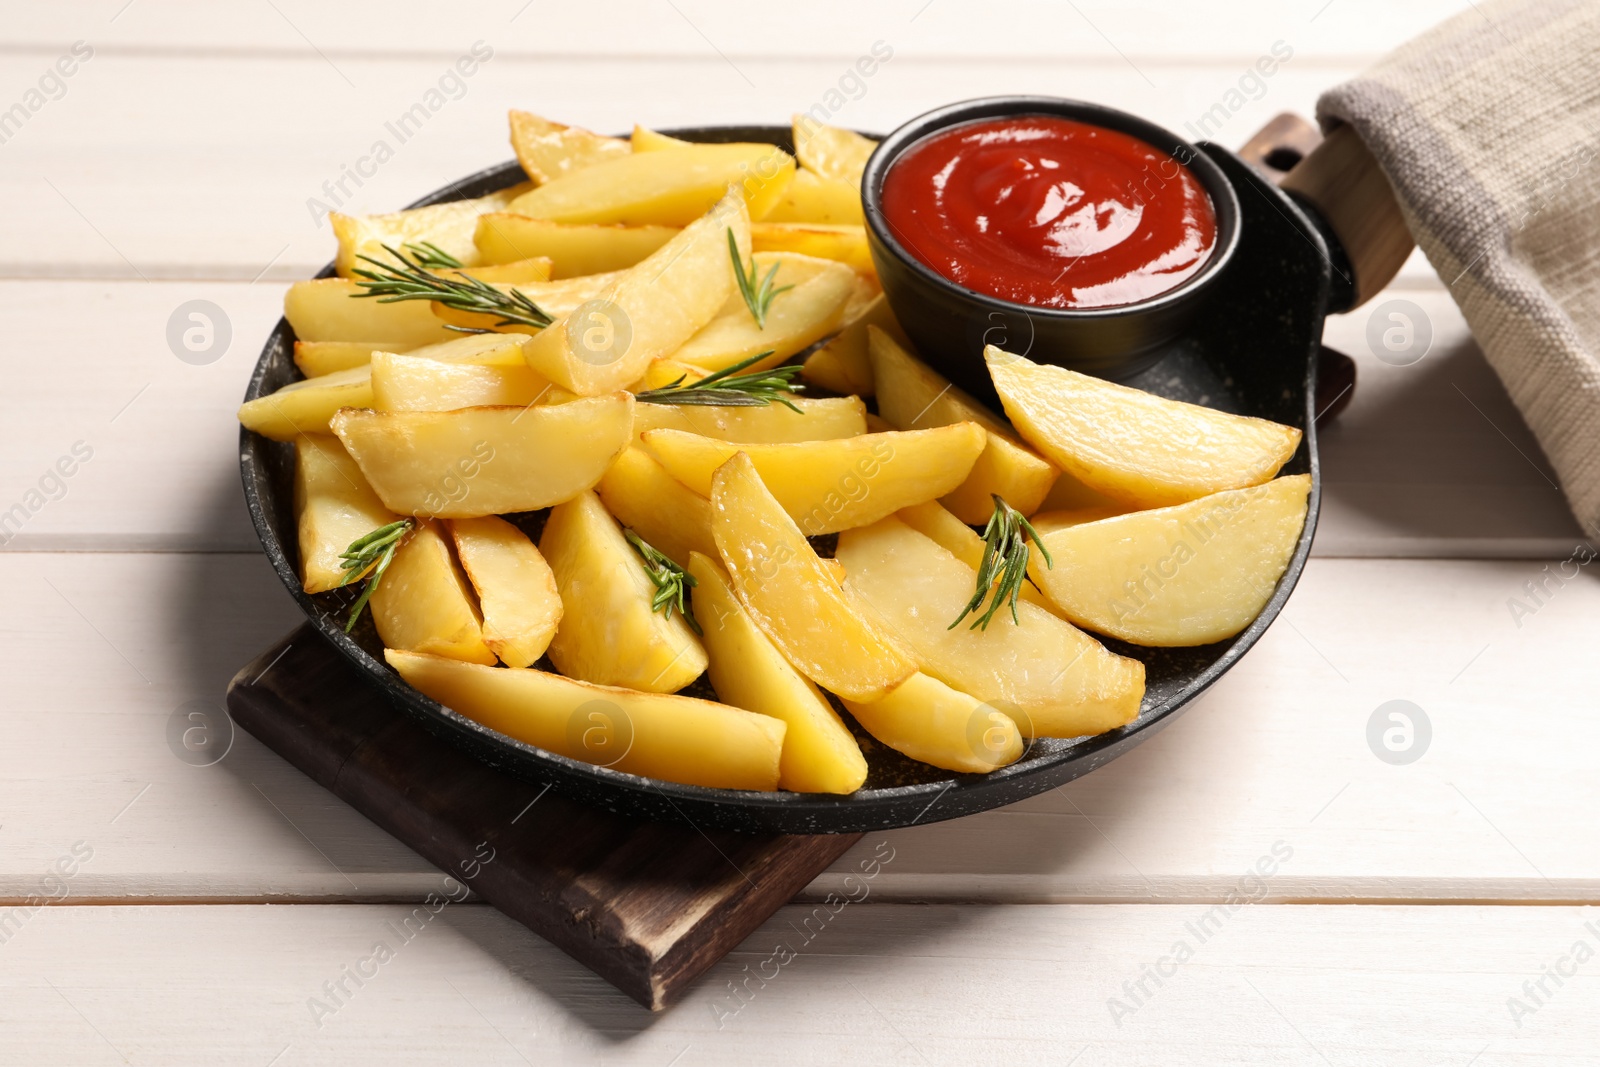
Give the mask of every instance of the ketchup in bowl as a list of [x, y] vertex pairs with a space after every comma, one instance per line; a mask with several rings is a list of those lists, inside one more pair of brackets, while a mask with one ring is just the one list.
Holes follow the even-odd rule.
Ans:
[[1019, 115], [964, 124], [928, 136], [896, 157], [883, 180], [880, 206], [890, 230], [911, 255], [949, 280], [968, 289], [1018, 304], [1055, 308], [1102, 308], [1134, 303], [1172, 289], [1202, 269], [1216, 245], [1217, 219], [1210, 197], [1195, 176], [1173, 156], [1125, 133], [1068, 119], [1041, 115]]

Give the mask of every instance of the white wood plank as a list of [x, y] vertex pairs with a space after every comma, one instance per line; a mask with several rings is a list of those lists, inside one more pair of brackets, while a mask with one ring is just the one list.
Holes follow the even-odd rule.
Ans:
[[[282, 284], [31, 282], [0, 284], [0, 316], [9, 326], [0, 408], [0, 514], [13, 514], [0, 533], [6, 549], [259, 550], [240, 489], [236, 412], [265, 338], [281, 313]], [[168, 321], [182, 304], [196, 299], [213, 301], [232, 327], [232, 344], [214, 363], [198, 366], [181, 361], [167, 345]], [[57, 463], [75, 447], [91, 456], [57, 485]]]
[[[0, 315], [13, 325], [0, 404], [0, 514], [19, 502], [29, 506], [25, 524], [5, 526], [8, 550], [256, 550], [238, 482], [235, 413], [262, 341], [279, 313], [283, 285], [188, 282], [13, 282], [0, 282]], [[1459, 313], [1443, 294], [1393, 289], [1367, 308], [1330, 320], [1326, 340], [1360, 361], [1360, 381], [1352, 406], [1322, 437], [1326, 496], [1315, 552], [1335, 556], [1566, 556], [1579, 534], [1527, 428], [1469, 337]], [[1393, 297], [1413, 301], [1433, 323], [1433, 349], [1414, 366], [1394, 367], [1378, 361], [1365, 340], [1367, 320]], [[180, 361], [167, 346], [167, 319], [189, 299], [211, 300], [229, 317], [232, 345], [215, 363], [198, 367]], [[50, 468], [80, 440], [93, 450], [57, 499], [28, 498]], [[61, 323], [72, 322], [70, 340], [63, 340]]]
[[[823, 920], [806, 908], [787, 907], [709, 974], [677, 1007], [655, 1018], [498, 913], [473, 905], [448, 905], [403, 943], [393, 930], [408, 909], [392, 906], [44, 908], [0, 952], [0, 1063], [140, 1063], [226, 1065], [607, 1063], [628, 1065], [790, 1063], [1173, 1065], [1475, 1064], [1588, 1063], [1600, 1030], [1600, 964], [1574, 964], [1574, 946], [1600, 944], [1594, 908], [1242, 907], [1227, 917], [1181, 906], [913, 907], [856, 903]], [[1541, 979], [1547, 995], [1516, 1023], [1507, 1004]], [[393, 953], [386, 963], [364, 963], [381, 941]], [[1181, 965], [1170, 954], [1180, 940], [1193, 950]], [[1551, 981], [1542, 969], [1559, 965], [1574, 975]], [[1113, 1020], [1113, 998], [1132, 1010]], [[323, 989], [342, 979], [349, 994]]]
[[[13, 207], [0, 277], [60, 277], [279, 279], [304, 277], [330, 258], [332, 243], [327, 223], [307, 206], [313, 198], [354, 211], [391, 210], [462, 175], [507, 159], [506, 107], [527, 107], [601, 130], [626, 130], [635, 122], [664, 126], [730, 122], [787, 122], [790, 114], [827, 100], [850, 65], [842, 58], [753, 57], [728, 63], [717, 57], [595, 59], [495, 57], [464, 83], [464, 95], [444, 105], [404, 144], [386, 127], [433, 88], [449, 62], [438, 55], [340, 59], [333, 66], [316, 54], [155, 55], [107, 50], [79, 69], [63, 98], [47, 103], [4, 145], [9, 164], [0, 175], [0, 195]], [[965, 97], [1005, 92], [1039, 92], [1111, 102], [1196, 137], [1201, 117], [1238, 84], [1245, 65], [1274, 40], [1264, 34], [1244, 59], [1177, 61], [1146, 69], [1112, 54], [1070, 60], [999, 57], [927, 60], [896, 56], [863, 83], [859, 99], [828, 103], [834, 122], [886, 131], [927, 108]], [[1238, 144], [1282, 109], [1309, 113], [1319, 92], [1360, 69], [1357, 65], [1289, 61], [1264, 84], [1258, 98], [1224, 108], [1204, 132], [1221, 143]], [[29, 85], [54, 57], [29, 51], [0, 54], [0, 81]], [[382, 140], [394, 154], [359, 185], [342, 176]], [[874, 40], [841, 35], [853, 53]], [[342, 192], [323, 184], [345, 180]]]
[[[1396, 288], [1380, 294], [1366, 306], [1328, 320], [1324, 343], [1358, 360], [1358, 381], [1349, 407], [1319, 437], [1324, 479], [1324, 498], [1315, 551], [1329, 556], [1488, 556], [1565, 557], [1584, 537], [1538, 444], [1470, 334], [1459, 310], [1446, 292]], [[1394, 313], [1414, 320], [1415, 338], [1430, 330], [1432, 346], [1393, 353], [1384, 347], [1382, 332], [1399, 324]], [[1420, 356], [1407, 366], [1394, 363]]]
[[[1592, 900], [1600, 895], [1600, 828], [1590, 816], [1598, 797], [1588, 757], [1600, 741], [1592, 716], [1590, 652], [1600, 638], [1600, 587], [1588, 573], [1546, 594], [1537, 612], [1514, 620], [1506, 602], [1542, 576], [1537, 563], [1314, 560], [1282, 619], [1251, 654], [1174, 725], [1122, 759], [1075, 783], [998, 812], [889, 834], [899, 857], [874, 888], [883, 899], [1043, 901], [1218, 900], [1279, 840], [1294, 853], [1269, 883], [1270, 899]], [[0, 648], [0, 674], [14, 681], [6, 745], [0, 747], [0, 900], [18, 900], [72, 841], [89, 840], [96, 854], [73, 885], [81, 899], [413, 899], [436, 877], [419, 859], [244, 735], [218, 766], [191, 768], [169, 750], [164, 732], [171, 714], [189, 700], [219, 701], [228, 676], [295, 621], [294, 608], [259, 558], [240, 555], [0, 554], [0, 586], [9, 590], [9, 638]], [[1411, 766], [1385, 764], [1367, 747], [1367, 721], [1381, 703], [1412, 700], [1432, 719], [1432, 746]], [[810, 889], [811, 898], [838, 889], [875, 836]]]
[[499, 0], [462, 9], [441, 25], [436, 9], [416, 0], [319, 5], [308, 0], [285, 0], [255, 7], [225, 8], [195, 0], [128, 6], [126, 0], [100, 0], [66, 7], [39, 5], [19, 9], [7, 34], [13, 48], [50, 49], [87, 36], [109, 48], [228, 49], [295, 54], [318, 49], [332, 58], [366, 54], [443, 53], [482, 37], [508, 53], [607, 57], [668, 56], [849, 56], [857, 40], [887, 39], [910, 55], [1004, 58], [1026, 56], [1117, 58], [1118, 49], [1137, 61], [1192, 56], [1254, 58], [1261, 43], [1284, 37], [1304, 57], [1375, 56], [1469, 5], [1463, 0], [1431, 0], [1398, 6], [1375, 0], [1319, 0], [1174, 3], [1089, 0], [1068, 5], [1032, 0], [977, 4], [967, 0], [897, 0], [865, 9], [846, 0], [818, 0], [796, 9], [758, 7], [722, 0], [689, 0], [673, 5], [635, 5], [613, 1], [578, 5], [528, 4], [526, 0]]

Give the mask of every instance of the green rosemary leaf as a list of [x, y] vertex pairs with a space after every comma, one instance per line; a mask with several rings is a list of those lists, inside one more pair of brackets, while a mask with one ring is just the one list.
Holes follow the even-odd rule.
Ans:
[[798, 366], [784, 366], [743, 374], [737, 373], [773, 355], [771, 350], [755, 355], [694, 382], [685, 382], [683, 375], [669, 385], [635, 394], [636, 402], [663, 404], [717, 406], [764, 406], [775, 402], [801, 413], [789, 397], [803, 390], [805, 384], [793, 381], [802, 369]]
[[1003, 604], [1008, 604], [1014, 624], [1019, 621], [1016, 604], [1024, 581], [1028, 580], [1029, 540], [1037, 547], [1047, 567], [1053, 568], [1053, 560], [1028, 519], [1009, 505], [998, 494], [991, 494], [995, 507], [983, 534], [985, 549], [978, 569], [974, 595], [948, 629], [953, 629], [969, 615], [979, 612], [988, 598], [988, 607], [970, 626], [984, 630]]
[[652, 610], [663, 613], [670, 620], [674, 610], [679, 611], [696, 635], [702, 634], [702, 629], [686, 600], [687, 590], [697, 585], [696, 579], [637, 535], [632, 529], [624, 527], [624, 532], [627, 539], [641, 557], [646, 572], [656, 590], [652, 600]]
[[[442, 275], [423, 265], [421, 256], [414, 262], [388, 244], [383, 247], [397, 263], [387, 263], [365, 254], [357, 256], [375, 269], [357, 268], [352, 272], [360, 279], [356, 284], [367, 291], [351, 295], [355, 298], [377, 298], [380, 303], [420, 300], [435, 301], [452, 310], [499, 316], [496, 326], [524, 325], [541, 329], [551, 324], [554, 319], [518, 289], [503, 290], [465, 274]], [[450, 326], [459, 332], [483, 332], [478, 329]]]
[[765, 319], [773, 299], [779, 294], [795, 287], [791, 285], [774, 288], [773, 284], [780, 265], [775, 263], [763, 278], [759, 277], [753, 254], [747, 268], [741, 260], [733, 231], [729, 228], [727, 234], [730, 254], [739, 291], [759, 328], [764, 330]]
[[407, 243], [402, 247], [411, 254], [413, 262], [419, 267], [426, 269], [450, 268], [459, 269], [465, 267], [461, 261], [431, 242], [425, 241], [418, 243]]
[[366, 584], [361, 594], [351, 607], [345, 627], [347, 633], [352, 630], [371, 596], [376, 589], [399, 547], [416, 527], [416, 519], [405, 518], [378, 528], [352, 542], [340, 556], [340, 567], [345, 573], [339, 588], [366, 577]]

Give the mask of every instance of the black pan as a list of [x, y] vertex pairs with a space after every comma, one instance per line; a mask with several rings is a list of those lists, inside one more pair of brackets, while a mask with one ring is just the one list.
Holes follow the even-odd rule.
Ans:
[[[1193, 326], [1130, 384], [1161, 395], [1296, 426], [1305, 433], [1302, 446], [1283, 471], [1313, 476], [1307, 521], [1289, 566], [1264, 611], [1246, 630], [1228, 641], [1192, 648], [1151, 650], [1108, 639], [1107, 647], [1145, 663], [1148, 687], [1138, 717], [1125, 727], [1089, 739], [1038, 739], [1016, 764], [986, 775], [956, 774], [911, 761], [859, 734], [871, 766], [866, 786], [850, 796], [736, 791], [665, 783], [578, 762], [505, 737], [445, 708], [407, 685], [383, 663], [381, 644], [366, 617], [351, 636], [342, 632], [344, 598], [303, 593], [296, 572], [297, 546], [292, 507], [293, 448], [241, 430], [241, 467], [247, 503], [266, 555], [283, 583], [321, 633], [391, 697], [396, 707], [485, 762], [594, 806], [636, 817], [710, 825], [748, 832], [836, 833], [883, 829], [948, 819], [1007, 805], [1079, 777], [1115, 758], [1166, 726], [1252, 647], [1283, 608], [1307, 561], [1318, 517], [1321, 485], [1315, 424], [1318, 347], [1330, 301], [1342, 307], [1349, 295], [1330, 293], [1330, 250], [1315, 220], [1228, 150], [1201, 144], [1235, 188], [1241, 206], [1240, 247]], [[268, 338], [245, 397], [252, 400], [301, 377], [292, 360], [294, 334], [282, 319]], [[418, 201], [413, 207], [484, 195], [526, 179], [512, 161], [471, 175]], [[793, 150], [787, 126], [727, 126], [666, 130], [671, 136], [699, 142], [765, 141]]]

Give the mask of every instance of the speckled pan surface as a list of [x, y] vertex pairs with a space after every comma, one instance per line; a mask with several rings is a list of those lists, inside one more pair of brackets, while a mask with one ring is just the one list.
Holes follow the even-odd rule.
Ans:
[[[955, 774], [910, 761], [864, 738], [871, 771], [866, 787], [849, 796], [732, 791], [659, 782], [575, 761], [507, 738], [447, 709], [406, 685], [383, 661], [381, 645], [366, 618], [350, 636], [343, 633], [338, 601], [303, 593], [296, 572], [297, 545], [292, 506], [293, 447], [241, 430], [241, 468], [247, 503], [265, 553], [286, 587], [321, 633], [392, 698], [398, 714], [409, 714], [484, 762], [607, 810], [650, 819], [684, 821], [750, 832], [837, 833], [891, 828], [952, 818], [1013, 803], [1089, 772], [1122, 754], [1172, 721], [1252, 646], [1280, 612], [1306, 564], [1318, 516], [1321, 488], [1313, 410], [1316, 359], [1329, 293], [1328, 251], [1319, 233], [1295, 204], [1224, 149], [1202, 145], [1235, 187], [1241, 207], [1240, 245], [1224, 279], [1188, 334], [1172, 345], [1161, 361], [1129, 382], [1158, 394], [1297, 426], [1305, 432], [1303, 444], [1283, 473], [1311, 473], [1313, 482], [1307, 523], [1287, 571], [1264, 611], [1250, 627], [1230, 641], [1189, 649], [1146, 649], [1108, 640], [1108, 647], [1145, 663], [1148, 686], [1138, 719], [1123, 728], [1089, 739], [1036, 741], [1017, 764], [987, 775]], [[268, 337], [245, 397], [254, 399], [300, 377], [292, 358], [294, 334], [283, 319]], [[514, 161], [473, 174], [418, 201], [415, 206], [479, 196], [524, 180]], [[694, 142], [766, 141], [790, 147], [787, 127], [731, 126], [662, 131]]]

